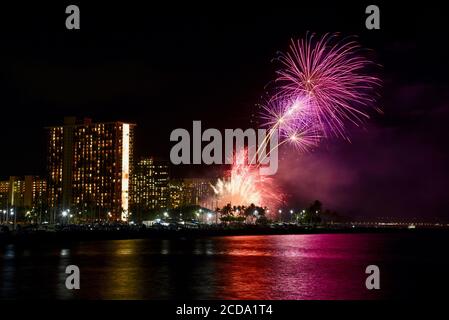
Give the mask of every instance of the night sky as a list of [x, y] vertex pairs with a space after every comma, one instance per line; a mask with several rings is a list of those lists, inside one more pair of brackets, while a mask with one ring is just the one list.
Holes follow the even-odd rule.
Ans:
[[[313, 8], [299, 2], [294, 7], [279, 2], [258, 8], [245, 8], [221, 4], [216, 7], [141, 7], [137, 4], [92, 6], [81, 4], [81, 30], [69, 31], [65, 29], [65, 4], [50, 6], [2, 7], [0, 19], [0, 48], [1, 136], [0, 177], [45, 173], [45, 153], [44, 126], [61, 124], [64, 116], [90, 117], [98, 121], [119, 120], [137, 123], [136, 155], [153, 155], [168, 158], [170, 132], [179, 126], [191, 130], [192, 120], [202, 120], [204, 127], [227, 128], [250, 127], [251, 116], [262, 99], [265, 88], [275, 77], [277, 51], [286, 51], [290, 39], [304, 36], [306, 32], [340, 32], [345, 35], [357, 35], [362, 45], [373, 50], [376, 61], [383, 66], [380, 75], [384, 82], [380, 104], [385, 114], [373, 116], [364, 129], [350, 128], [352, 142], [328, 141], [313, 153], [300, 156], [291, 152], [283, 152], [278, 180], [291, 195], [292, 204], [302, 205], [319, 198], [326, 207], [356, 216], [422, 217], [426, 218], [441, 217], [449, 219], [449, 174], [447, 168], [449, 152], [447, 147], [449, 111], [448, 48], [449, 28], [442, 8], [413, 8], [410, 4], [393, 7], [379, 3], [381, 14], [381, 30], [366, 30], [364, 8], [371, 3], [340, 5], [314, 3]], [[185, 166], [183, 173], [190, 176], [195, 168]]]

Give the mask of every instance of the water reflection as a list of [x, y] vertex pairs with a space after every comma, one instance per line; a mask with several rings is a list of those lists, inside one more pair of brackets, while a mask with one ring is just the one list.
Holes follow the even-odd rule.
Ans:
[[[401, 277], [395, 270], [403, 270], [401, 262], [420, 261], [403, 247], [411, 241], [394, 235], [371, 234], [367, 235], [303, 235], [224, 237], [195, 239], [149, 240], [129, 240], [82, 242], [62, 246], [56, 244], [22, 247], [15, 245], [0, 246], [0, 298], [9, 298], [108, 299], [309, 299], [365, 299], [382, 298], [405, 293], [395, 287], [394, 279]], [[387, 271], [383, 275], [383, 290], [376, 292], [368, 291], [364, 286], [366, 265], [375, 263], [381, 265]], [[66, 267], [71, 264], [77, 265], [81, 272], [81, 290], [69, 290], [65, 289]], [[429, 264], [431, 257], [423, 257], [423, 263]], [[436, 259], [434, 263], [442, 263]]]

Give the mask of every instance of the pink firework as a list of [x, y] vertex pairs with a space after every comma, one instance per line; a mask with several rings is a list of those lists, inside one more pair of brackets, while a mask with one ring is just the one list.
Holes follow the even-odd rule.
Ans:
[[293, 98], [277, 97], [269, 101], [265, 104], [261, 106], [262, 110], [261, 117], [265, 127], [269, 128], [269, 134], [278, 131], [281, 140], [280, 144], [287, 143], [291, 144], [300, 151], [307, 151], [317, 145], [322, 137], [319, 127], [314, 119], [314, 114], [312, 109], [310, 99], [304, 96], [298, 96]]
[[369, 109], [373, 107], [376, 101], [376, 90], [380, 85], [380, 80], [376, 77], [367, 74], [368, 69], [375, 64], [364, 57], [362, 48], [356, 41], [347, 39], [338, 41], [338, 35], [332, 34], [327, 34], [320, 38], [310, 34], [303, 39], [292, 41], [288, 52], [280, 55], [279, 60], [282, 65], [276, 80], [280, 87], [279, 93], [275, 96], [274, 100], [304, 101], [306, 105], [304, 112], [291, 120], [290, 126], [301, 128], [301, 124], [308, 123], [307, 128], [313, 127], [313, 133], [318, 129], [324, 136], [334, 135], [346, 138], [345, 125], [348, 121], [356, 125], [362, 124], [363, 120], [369, 118]]

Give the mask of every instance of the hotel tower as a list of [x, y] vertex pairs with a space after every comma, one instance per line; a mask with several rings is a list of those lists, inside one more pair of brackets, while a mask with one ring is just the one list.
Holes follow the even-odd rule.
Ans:
[[66, 117], [62, 126], [47, 127], [47, 136], [48, 204], [54, 221], [59, 221], [64, 216], [76, 217], [80, 221], [105, 220], [128, 220], [129, 214], [129, 201], [130, 179], [132, 175], [134, 124], [119, 122], [93, 123], [90, 119], [85, 119], [80, 124], [74, 117]]

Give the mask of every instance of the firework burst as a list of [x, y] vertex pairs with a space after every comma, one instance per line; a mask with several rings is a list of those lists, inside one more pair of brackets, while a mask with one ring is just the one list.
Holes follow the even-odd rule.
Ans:
[[264, 127], [268, 127], [269, 131], [268, 136], [274, 133], [278, 133], [281, 140], [280, 145], [273, 147], [278, 148], [281, 144], [288, 143], [292, 145], [297, 149], [304, 152], [317, 145], [321, 138], [320, 128], [314, 120], [314, 115], [312, 107], [312, 103], [308, 97], [302, 96], [298, 96], [294, 98], [280, 98], [272, 99], [265, 104], [260, 106], [262, 107], [261, 117]]
[[344, 128], [347, 122], [359, 125], [369, 118], [369, 111], [374, 105], [376, 101], [376, 90], [380, 85], [380, 79], [367, 74], [369, 68], [374, 66], [373, 62], [364, 57], [362, 48], [356, 41], [349, 39], [338, 40], [339, 36], [335, 34], [327, 34], [320, 38], [312, 34], [296, 41], [292, 40], [288, 52], [280, 54], [278, 59], [282, 67], [277, 72], [278, 76], [276, 82], [280, 88], [279, 92], [275, 95], [274, 100], [302, 100], [307, 104], [306, 111], [298, 117], [292, 120], [295, 126], [299, 122], [314, 123], [314, 131], [317, 127], [324, 137], [331, 135], [343, 137], [349, 139]]

